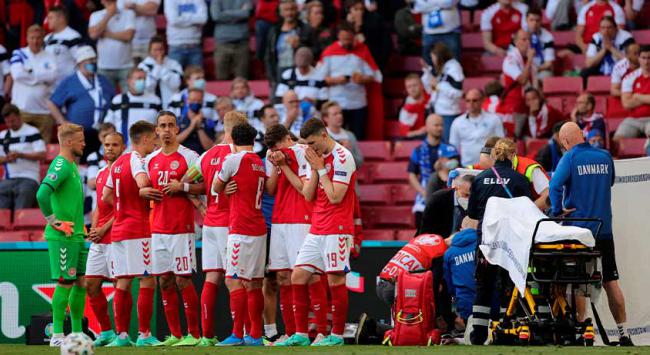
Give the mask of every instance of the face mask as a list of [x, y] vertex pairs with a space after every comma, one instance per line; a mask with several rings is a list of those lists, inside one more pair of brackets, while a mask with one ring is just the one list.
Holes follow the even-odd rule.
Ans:
[[445, 163], [445, 168], [451, 170], [456, 169], [459, 165], [459, 164], [458, 160], [454, 159], [450, 160]]
[[95, 63], [85, 63], [84, 66], [85, 70], [93, 74], [97, 72], [97, 64]]
[[134, 84], [134, 90], [135, 94], [139, 95], [143, 93], [145, 89], [145, 80], [143, 79], [137, 79]]
[[206, 85], [206, 83], [205, 79], [197, 79], [193, 81], [195, 82], [194, 83], [193, 88], [201, 90], [204, 90]]
[[196, 113], [200, 112], [200, 111], [202, 107], [202, 103], [189, 103], [189, 109], [194, 112]]
[[467, 210], [468, 206], [468, 198], [464, 197], [457, 197], [457, 201], [459, 206], [464, 210]]

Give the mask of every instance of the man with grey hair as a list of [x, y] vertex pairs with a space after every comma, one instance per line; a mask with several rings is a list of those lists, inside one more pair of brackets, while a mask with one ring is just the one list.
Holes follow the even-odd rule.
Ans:
[[328, 89], [325, 84], [324, 77], [321, 72], [317, 70], [312, 66], [313, 62], [313, 53], [309, 47], [300, 47], [296, 52], [294, 56], [295, 67], [287, 69], [281, 74], [280, 81], [277, 86], [275, 93], [275, 99], [281, 99], [287, 91], [291, 90], [295, 91], [300, 100], [306, 100], [315, 103], [319, 101], [323, 101], [328, 99]]

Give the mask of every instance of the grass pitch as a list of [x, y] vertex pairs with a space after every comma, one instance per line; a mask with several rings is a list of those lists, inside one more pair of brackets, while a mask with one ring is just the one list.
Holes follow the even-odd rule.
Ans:
[[[490, 355], [508, 355], [523, 354], [540, 355], [544, 354], [571, 355], [601, 354], [605, 355], [616, 354], [636, 355], [641, 354], [650, 354], [650, 347], [619, 348], [615, 347], [595, 347], [591, 348], [575, 347], [533, 346], [529, 347], [480, 346], [459, 346], [411, 347], [358, 346], [346, 346], [334, 348], [281, 348], [265, 347], [253, 348], [249, 347], [227, 348], [215, 347], [211, 348], [96, 348], [96, 354], [125, 354], [133, 355], [166, 354], [221, 355], [243, 355], [290, 354], [294, 355], [309, 354], [380, 355], [400, 354], [405, 355], [420, 355], [436, 353], [447, 355], [463, 354]], [[58, 350], [47, 346], [33, 346], [0, 344], [0, 355], [34, 355], [59, 354]]]

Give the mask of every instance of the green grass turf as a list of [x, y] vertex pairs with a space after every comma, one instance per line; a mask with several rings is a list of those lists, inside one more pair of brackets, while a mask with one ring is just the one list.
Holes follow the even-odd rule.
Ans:
[[[566, 355], [579, 354], [625, 354], [629, 355], [644, 354], [650, 354], [650, 347], [621, 348], [611, 347], [596, 347], [592, 348], [576, 347], [554, 347], [550, 346], [540, 347], [518, 347], [486, 346], [482, 347], [474, 346], [462, 346], [413, 347], [354, 346], [348, 346], [333, 348], [274, 348], [270, 347], [260, 348], [241, 347], [237, 348], [111, 348], [100, 348], [96, 350], [96, 354], [128, 354], [136, 355], [159, 354], [185, 354], [202, 355], [206, 354], [227, 355], [262, 354], [334, 354], [357, 355], [380, 355], [399, 354], [408, 355], [431, 354], [437, 353], [447, 355], [463, 354], [502, 355], [529, 354], [533, 355], [550, 354]], [[0, 343], [0, 355], [22, 355], [59, 354], [58, 350], [45, 346], [5, 345]]]

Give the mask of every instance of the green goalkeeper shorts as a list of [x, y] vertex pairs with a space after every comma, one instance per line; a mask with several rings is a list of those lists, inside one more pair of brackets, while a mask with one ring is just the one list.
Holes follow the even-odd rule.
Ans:
[[83, 241], [55, 240], [47, 240], [50, 262], [51, 278], [56, 281], [75, 281], [77, 277], [85, 274], [86, 264], [88, 252]]

